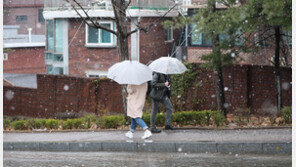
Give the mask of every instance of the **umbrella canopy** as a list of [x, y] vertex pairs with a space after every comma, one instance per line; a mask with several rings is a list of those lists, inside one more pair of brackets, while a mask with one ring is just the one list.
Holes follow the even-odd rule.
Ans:
[[108, 69], [108, 72], [107, 77], [115, 81], [120, 84], [128, 84], [139, 85], [150, 80], [152, 80], [152, 72], [149, 68], [149, 67], [137, 61], [132, 61], [126, 60], [115, 64]]
[[184, 64], [179, 61], [178, 59], [170, 57], [162, 57], [152, 62], [149, 66], [149, 68], [153, 71], [160, 73], [167, 74], [179, 74], [184, 73], [187, 69]]

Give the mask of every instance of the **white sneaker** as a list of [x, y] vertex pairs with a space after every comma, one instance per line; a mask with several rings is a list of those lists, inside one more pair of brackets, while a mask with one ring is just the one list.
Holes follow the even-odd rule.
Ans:
[[148, 138], [152, 136], [152, 134], [149, 130], [145, 130], [144, 135], [143, 134], [142, 139], [144, 139]]
[[129, 138], [133, 138], [133, 133], [131, 131], [127, 131], [129, 132], [125, 133], [125, 136]]

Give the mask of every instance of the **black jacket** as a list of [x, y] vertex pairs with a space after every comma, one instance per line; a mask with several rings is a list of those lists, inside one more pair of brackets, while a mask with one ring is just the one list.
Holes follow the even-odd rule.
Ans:
[[165, 85], [165, 83], [167, 80], [170, 84], [170, 79], [169, 75], [167, 75], [159, 73], [154, 73], [153, 76], [153, 78], [151, 82], [152, 90], [150, 93], [150, 96], [155, 99], [163, 99], [165, 96], [166, 94], [170, 99], [171, 91], [169, 87], [168, 89]]

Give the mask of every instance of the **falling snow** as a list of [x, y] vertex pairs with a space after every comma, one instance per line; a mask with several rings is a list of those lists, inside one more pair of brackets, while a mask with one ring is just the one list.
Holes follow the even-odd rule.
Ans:
[[283, 82], [285, 83], [282, 83], [282, 89], [285, 90], [289, 90], [290, 86], [291, 85], [287, 82]]
[[229, 106], [228, 102], [227, 104], [226, 102], [224, 105], [225, 108], [228, 108]]
[[12, 100], [14, 97], [14, 92], [10, 90], [8, 90], [5, 94], [6, 99], [8, 100]]
[[69, 86], [67, 85], [65, 85], [64, 88], [64, 90], [68, 91], [69, 90]]

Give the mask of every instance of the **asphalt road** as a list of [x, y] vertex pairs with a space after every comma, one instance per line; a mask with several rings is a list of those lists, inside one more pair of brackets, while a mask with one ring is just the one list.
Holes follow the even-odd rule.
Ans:
[[212, 154], [208, 153], [200, 154], [174, 153], [142, 153], [120, 152], [40, 152], [4, 151], [4, 167], [101, 167], [105, 166], [128, 167], [205, 167], [248, 167], [257, 166], [279, 167], [288, 167], [292, 166], [292, 159], [291, 155], [262, 155], [248, 154], [244, 155], [236, 154]]

